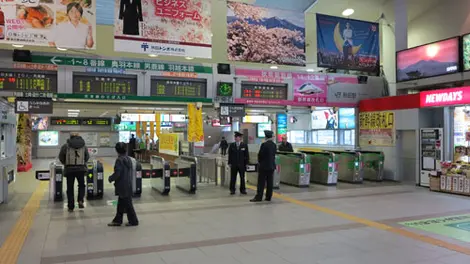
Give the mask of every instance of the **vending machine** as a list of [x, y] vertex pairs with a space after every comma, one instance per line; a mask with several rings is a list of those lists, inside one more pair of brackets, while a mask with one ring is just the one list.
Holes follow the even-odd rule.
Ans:
[[425, 128], [420, 130], [420, 177], [419, 184], [420, 186], [429, 187], [429, 174], [436, 174], [440, 166], [440, 162], [443, 157], [443, 128]]

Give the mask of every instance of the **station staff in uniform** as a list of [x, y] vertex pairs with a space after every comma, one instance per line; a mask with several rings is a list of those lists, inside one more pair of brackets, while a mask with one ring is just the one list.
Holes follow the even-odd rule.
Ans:
[[249, 159], [249, 155], [248, 146], [242, 142], [242, 136], [244, 135], [238, 132], [235, 132], [235, 142], [231, 143], [228, 150], [228, 163], [231, 168], [231, 172], [230, 189], [231, 195], [235, 195], [235, 189], [237, 177], [238, 173], [240, 176], [240, 194], [246, 194], [245, 177], [246, 165], [247, 167]]
[[257, 193], [255, 197], [249, 201], [254, 202], [258, 202], [262, 201], [263, 194], [266, 183], [267, 184], [265, 200], [267, 201], [271, 201], [273, 190], [273, 175], [276, 167], [275, 162], [275, 157], [277, 150], [277, 145], [272, 141], [274, 132], [270, 131], [264, 131], [266, 140], [263, 144], [262, 142], [258, 155], [258, 176]]

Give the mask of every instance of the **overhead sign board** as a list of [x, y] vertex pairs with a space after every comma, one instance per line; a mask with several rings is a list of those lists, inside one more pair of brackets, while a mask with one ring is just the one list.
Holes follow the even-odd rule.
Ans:
[[241, 88], [242, 88], [241, 98], [265, 99], [270, 100], [287, 100], [287, 92], [288, 88], [287, 84], [258, 83], [254, 83], [242, 82]]
[[223, 117], [227, 116], [234, 117], [244, 117], [245, 115], [245, 105], [241, 104], [221, 104], [220, 107], [220, 116]]
[[205, 98], [206, 98], [207, 94], [207, 79], [189, 79], [171, 78], [151, 77], [151, 95], [154, 96], [177, 97]]
[[12, 70], [0, 69], [0, 91], [15, 91], [26, 92], [24, 91], [33, 92], [48, 92], [57, 93], [57, 73], [35, 71], [28, 71], [28, 72], [16, 70]]
[[112, 124], [111, 119], [107, 118], [70, 118], [52, 117], [51, 120], [51, 125], [64, 126], [75, 126], [79, 125], [88, 126], [108, 126]]
[[78, 94], [87, 94], [112, 95], [137, 95], [137, 75], [111, 75], [101, 74], [79, 73], [73, 73], [73, 93]]
[[52, 114], [53, 112], [53, 104], [52, 99], [48, 98], [16, 98], [15, 101], [15, 113], [20, 114], [18, 113], [33, 114]]
[[446, 106], [466, 104], [470, 103], [470, 94], [469, 87], [461, 87], [457, 88], [425, 91], [420, 93], [420, 107], [431, 107]]

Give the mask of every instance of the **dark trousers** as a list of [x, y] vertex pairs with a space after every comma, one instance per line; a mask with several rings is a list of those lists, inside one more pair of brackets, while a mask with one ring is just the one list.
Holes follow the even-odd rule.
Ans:
[[230, 190], [232, 193], [235, 192], [235, 188], [237, 179], [237, 175], [239, 172], [240, 176], [240, 192], [244, 193], [245, 191], [246, 193], [245, 178], [245, 172], [246, 168], [244, 167], [233, 165], [232, 164], [231, 171]]
[[123, 220], [123, 216], [125, 212], [127, 214], [128, 222], [133, 225], [137, 225], [138, 223], [138, 219], [133, 205], [132, 198], [130, 197], [119, 197], [118, 199], [116, 216], [113, 220], [114, 223], [122, 224]]
[[265, 186], [266, 184], [266, 193], [265, 197], [268, 201], [272, 198], [273, 190], [273, 178], [274, 170], [259, 170], [258, 173], [258, 179], [257, 190], [256, 199], [262, 199]]
[[68, 172], [66, 173], [67, 183], [67, 193], [68, 207], [69, 209], [73, 209], [75, 204], [74, 195], [74, 191], [75, 179], [77, 179], [78, 183], [78, 195], [77, 199], [79, 203], [84, 201], [85, 191], [85, 172], [78, 171], [80, 172]]
[[221, 148], [221, 153], [224, 157], [227, 153], [227, 148]]

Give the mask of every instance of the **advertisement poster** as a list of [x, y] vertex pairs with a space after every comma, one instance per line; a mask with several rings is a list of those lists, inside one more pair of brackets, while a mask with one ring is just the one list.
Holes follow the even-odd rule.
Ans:
[[295, 12], [283, 10], [269, 9], [237, 2], [227, 2], [227, 25], [228, 59], [231, 61], [239, 61], [283, 65], [306, 66], [305, 43], [305, 17], [303, 12]]
[[28, 1], [2, 1], [0, 4], [0, 43], [19, 44], [56, 47], [70, 49], [96, 49], [96, 1], [88, 0], [30, 0]]
[[191, 142], [200, 142], [204, 141], [203, 119], [202, 114], [202, 107], [196, 107], [196, 105], [192, 103], [188, 105], [188, 141]]
[[394, 112], [387, 111], [385, 112], [364, 112], [359, 114], [359, 125], [360, 129], [359, 138], [359, 142], [361, 147], [368, 146], [395, 146], [395, 141]]
[[170, 133], [172, 134], [160, 134], [159, 139], [159, 152], [164, 154], [176, 156], [179, 156], [179, 135], [174, 133]]
[[317, 24], [317, 56], [318, 66], [327, 68], [344, 69], [373, 72], [378, 72], [380, 68], [380, 51], [379, 28], [379, 24], [371, 22], [350, 19], [319, 14], [316, 14]]
[[340, 108], [339, 111], [339, 129], [355, 129], [355, 108]]
[[99, 136], [100, 140], [99, 138], [100, 143], [99, 146], [102, 147], [112, 147], [111, 144], [111, 134], [109, 133], [100, 133]]
[[337, 129], [338, 127], [338, 119], [337, 110], [333, 108], [329, 108], [329, 109], [320, 110], [316, 110], [312, 112], [311, 117], [312, 115], [312, 129]]
[[327, 106], [327, 79], [328, 79], [327, 75], [315, 74], [304, 74], [306, 75], [295, 74], [296, 76], [293, 80], [293, 86], [294, 94], [293, 99], [296, 105], [302, 105], [309, 106], [313, 105], [318, 106]]
[[278, 113], [277, 116], [277, 141], [280, 142], [282, 141], [282, 137], [285, 136], [287, 136], [287, 114], [282, 113]]
[[467, 34], [462, 37], [462, 49], [463, 55], [462, 53], [463, 67], [463, 71], [467, 71], [470, 70], [470, 34]]
[[207, 58], [212, 58], [211, 5], [211, 1], [201, 0], [156, 0], [152, 1], [132, 0], [115, 0], [115, 6], [114, 47], [115, 51], [147, 54]]
[[57, 131], [40, 131], [38, 132], [39, 146], [58, 146], [59, 144], [59, 132]]
[[397, 82], [401, 82], [406, 81], [432, 77], [459, 72], [459, 38], [453, 38], [429, 44], [397, 52], [397, 69], [396, 74]]
[[86, 144], [86, 146], [91, 147], [95, 147], [99, 146], [98, 137], [98, 133], [94, 132], [75, 132], [77, 133], [83, 138]]

